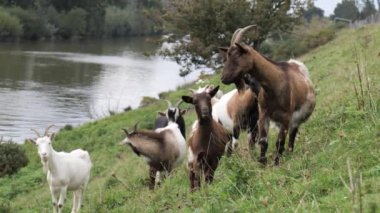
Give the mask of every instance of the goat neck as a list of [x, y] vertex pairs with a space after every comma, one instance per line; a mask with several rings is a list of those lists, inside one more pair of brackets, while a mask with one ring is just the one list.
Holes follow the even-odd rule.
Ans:
[[45, 169], [46, 169], [52, 174], [56, 174], [58, 170], [59, 166], [58, 158], [58, 154], [52, 147], [51, 153], [48, 157], [47, 161], [42, 163], [45, 165], [43, 165]]
[[285, 80], [285, 75], [284, 71], [280, 69], [280, 67], [273, 62], [269, 60], [258, 52], [256, 51], [252, 48], [250, 48], [250, 54], [252, 58], [252, 64], [253, 62], [252, 68], [249, 72], [250, 74], [260, 82], [260, 84], [264, 89], [275, 88], [279, 85]]
[[239, 93], [241, 93], [245, 91], [246, 90], [246, 86], [244, 82], [244, 79], [242, 78], [240, 78], [234, 82], [235, 85]]

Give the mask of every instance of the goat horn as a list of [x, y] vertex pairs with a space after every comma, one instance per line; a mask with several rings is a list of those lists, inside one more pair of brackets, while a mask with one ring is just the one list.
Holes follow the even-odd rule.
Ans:
[[49, 126], [48, 126], [45, 131], [44, 136], [48, 136], [48, 132], [50, 128], [54, 126], [53, 124]]
[[241, 31], [241, 28], [238, 28], [234, 33], [232, 36], [230, 44], [230, 46], [233, 46], [235, 42], [236, 35]]
[[193, 94], [197, 92], [193, 89], [189, 89], [189, 91], [193, 93]]
[[132, 134], [133, 133], [137, 131], [137, 129], [139, 122], [136, 122], [136, 123], [134, 126]]
[[237, 32], [236, 36], [232, 38], [234, 39], [232, 44], [231, 45], [235, 44], [233, 43], [237, 43], [241, 42], [243, 35], [245, 32], [253, 28], [255, 28], [258, 26], [256, 25], [251, 25], [247, 26]]
[[124, 131], [126, 135], [129, 135], [129, 133], [127, 129], [126, 128], [122, 128], [123, 132]]
[[31, 131], [35, 132], [37, 136], [37, 137], [41, 137], [40, 133], [35, 129], [33, 128], [31, 128]]
[[179, 108], [180, 104], [184, 101], [183, 100], [179, 100], [176, 104], [176, 106], [175, 104], [176, 108]]

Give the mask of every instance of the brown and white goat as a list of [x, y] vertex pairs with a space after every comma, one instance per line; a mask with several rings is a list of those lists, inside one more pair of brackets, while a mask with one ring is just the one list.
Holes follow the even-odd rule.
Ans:
[[276, 122], [280, 128], [276, 144], [277, 150], [275, 160], [275, 165], [278, 165], [281, 154], [283, 154], [286, 137], [289, 131], [289, 140], [288, 147], [291, 152], [294, 148], [294, 143], [300, 124], [306, 121], [312, 113], [315, 107], [315, 94], [313, 85], [309, 77], [307, 68], [303, 63], [295, 60], [290, 60], [286, 62], [276, 62], [264, 56], [251, 47], [241, 42], [243, 34], [248, 30], [256, 26], [252, 25], [244, 28], [236, 30], [231, 40], [230, 48], [220, 48], [221, 53], [224, 55], [224, 69], [221, 76], [221, 81], [225, 84], [230, 84], [239, 81], [245, 74], [249, 74], [259, 82], [262, 88], [259, 94], [259, 143], [261, 147], [261, 151], [259, 161], [266, 164], [266, 153], [268, 146], [267, 138], [269, 123], [270, 119]]
[[258, 110], [257, 95], [259, 91], [260, 87], [257, 81], [249, 81], [247, 85], [243, 79], [239, 79], [241, 80], [235, 82], [236, 89], [229, 92], [220, 98], [220, 99], [217, 103], [213, 105], [213, 118], [221, 124], [232, 136], [232, 141], [228, 145], [227, 150], [227, 154], [230, 155], [232, 151], [236, 144], [236, 142], [239, 138], [240, 132], [242, 129], [248, 131], [249, 135], [249, 146], [253, 148], [256, 140], [256, 136], [258, 131], [257, 125], [258, 115], [259, 114]]
[[155, 129], [154, 131], [150, 130], [137, 130], [137, 123], [135, 126], [133, 132], [129, 133], [126, 129], [123, 129], [127, 137], [120, 144], [128, 144], [137, 155], [145, 158], [149, 166], [149, 177], [150, 179], [149, 188], [154, 189], [156, 182], [159, 183], [160, 172], [171, 172], [173, 168], [179, 166], [183, 161], [186, 155], [186, 141], [182, 135], [177, 123], [170, 121], [168, 125], [162, 128]]
[[182, 96], [182, 100], [187, 103], [194, 104], [198, 119], [188, 141], [189, 148], [188, 152], [188, 165], [190, 170], [189, 175], [192, 190], [200, 188], [201, 184], [201, 178], [200, 180], [202, 169], [204, 174], [206, 183], [210, 183], [213, 181], [214, 173], [218, 165], [220, 159], [224, 153], [226, 145], [230, 139], [229, 135], [219, 123], [212, 118], [212, 111], [211, 98], [218, 92], [219, 85], [212, 90], [208, 92], [195, 93], [191, 96]]

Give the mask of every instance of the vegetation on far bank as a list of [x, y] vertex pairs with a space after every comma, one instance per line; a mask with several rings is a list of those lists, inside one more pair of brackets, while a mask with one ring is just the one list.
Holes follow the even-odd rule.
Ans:
[[100, 0], [96, 0], [86, 1], [82, 0], [68, 1], [46, 0], [15, 0], [13, 1], [0, 1], [0, 40], [15, 40], [22, 39], [29, 40], [52, 39], [67, 39], [89, 37], [110, 37], [133, 36], [154, 35], [161, 34], [163, 30], [163, 23], [161, 18], [163, 11], [163, 2], [159, 0], [128, 0], [124, 1]]
[[[148, 169], [143, 159], [139, 158], [127, 147], [123, 147], [117, 144], [124, 136], [120, 128], [127, 127], [131, 128], [138, 120], [141, 128], [152, 128], [157, 112], [166, 108], [165, 101], [158, 101], [144, 107], [119, 114], [72, 129], [61, 130], [53, 143], [54, 149], [67, 151], [79, 147], [89, 151], [94, 164], [88, 189], [85, 194], [83, 212], [234, 212], [293, 212], [297, 211], [312, 212], [346, 212], [353, 211], [378, 212], [380, 196], [380, 133], [379, 112], [380, 104], [379, 65], [380, 26], [367, 26], [356, 30], [348, 29], [340, 31], [335, 39], [303, 56], [301, 59], [308, 67], [317, 92], [317, 106], [311, 118], [301, 127], [300, 134], [296, 141], [295, 152], [285, 154], [279, 167], [268, 166], [264, 168], [257, 162], [258, 150], [250, 153], [244, 135], [240, 140], [238, 150], [231, 158], [224, 157], [216, 173], [215, 182], [194, 193], [190, 193], [187, 170], [185, 163], [171, 174], [156, 191], [148, 190], [146, 178], [148, 173]], [[0, 212], [50, 212], [52, 207], [48, 185], [35, 147], [30, 144], [24, 144], [29, 161], [29, 165], [13, 175], [0, 179]], [[161, 95], [165, 98], [176, 101], [184, 94], [188, 94], [188, 88], [195, 88], [199, 85], [192, 84]], [[217, 74], [203, 78], [206, 82], [221, 85], [222, 91], [227, 91], [233, 87], [222, 85]], [[276, 133], [272, 129], [269, 144], [268, 159], [273, 160]], [[188, 131], [196, 116], [190, 106], [183, 104], [191, 110], [185, 115]], [[69, 193], [64, 212], [69, 211], [73, 197]]]

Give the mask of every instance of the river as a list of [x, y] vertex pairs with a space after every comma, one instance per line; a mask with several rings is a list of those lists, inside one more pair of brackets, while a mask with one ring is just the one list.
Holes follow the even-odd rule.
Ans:
[[174, 89], [178, 86], [195, 80], [200, 72], [194, 72], [184, 78], [178, 75], [180, 67], [174, 62], [155, 55], [150, 56], [146, 53], [154, 53], [159, 47], [151, 39], [143, 38], [133, 38], [133, 39], [72, 41], [4, 43], [0, 43], [0, 137], [20, 143], [26, 138], [35, 136], [30, 129], [35, 128], [41, 131], [50, 124], [54, 124], [53, 132], [67, 124], [75, 126], [95, 119], [99, 119], [109, 115], [109, 111], [120, 112], [129, 106], [136, 108], [139, 104], [143, 96], [157, 97], [160, 92]]

